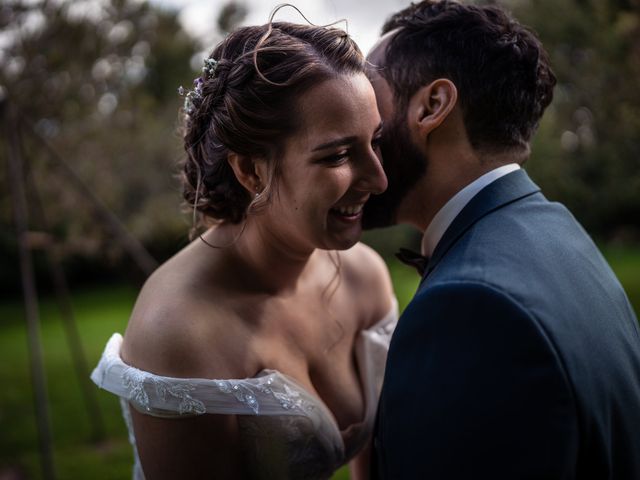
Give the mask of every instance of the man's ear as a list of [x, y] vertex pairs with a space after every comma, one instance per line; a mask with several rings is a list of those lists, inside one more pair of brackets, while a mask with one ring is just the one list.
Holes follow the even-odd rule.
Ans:
[[458, 93], [454, 83], [447, 79], [440, 78], [421, 88], [414, 94], [409, 103], [408, 114], [409, 124], [415, 129], [420, 138], [426, 138], [429, 134], [443, 123], [456, 105]]
[[242, 155], [229, 151], [227, 160], [235, 175], [239, 183], [252, 194], [259, 193], [265, 188], [267, 176], [266, 165], [264, 159]]

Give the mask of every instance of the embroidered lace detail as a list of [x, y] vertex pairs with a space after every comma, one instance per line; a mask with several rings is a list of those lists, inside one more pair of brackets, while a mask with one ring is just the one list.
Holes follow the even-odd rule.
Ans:
[[[284, 393], [274, 391], [273, 388], [268, 387], [266, 390], [274, 396], [279, 401], [281, 406], [286, 410], [297, 409], [305, 411], [309, 411], [314, 409], [313, 405], [307, 403], [302, 397], [299, 391], [291, 389], [287, 384], [283, 384], [284, 389]], [[271, 385], [271, 378], [268, 384]]]
[[123, 385], [130, 391], [130, 399], [147, 410], [150, 410], [149, 395], [145, 389], [146, 383], [150, 383], [155, 387], [155, 391], [158, 397], [164, 401], [170, 396], [179, 399], [178, 411], [180, 415], [188, 413], [201, 414], [206, 413], [205, 405], [199, 400], [192, 397], [189, 393], [196, 388], [194, 384], [187, 382], [176, 383], [165, 380], [160, 377], [137, 369], [132, 367], [126, 367], [122, 374]]
[[274, 390], [274, 382], [273, 375], [254, 378], [250, 381], [240, 380], [215, 380], [215, 384], [221, 392], [233, 395], [238, 401], [251, 409], [254, 414], [258, 415], [260, 409], [259, 394], [270, 395], [276, 399], [284, 410], [290, 410], [297, 409], [304, 412], [308, 412], [314, 409], [313, 405], [303, 399], [300, 392], [290, 388], [286, 383], [282, 385], [283, 392]]
[[[185, 381], [176, 382], [138, 369], [134, 367], [126, 366], [122, 373], [122, 383], [128, 393], [128, 399], [147, 411], [152, 411], [149, 388], [154, 388], [156, 397], [165, 403], [170, 396], [179, 400], [178, 411], [179, 415], [188, 414], [206, 414], [206, 405], [200, 400], [191, 396], [196, 388], [195, 384]], [[269, 374], [262, 377], [258, 377], [247, 380], [214, 380], [213, 384], [224, 394], [230, 395], [256, 415], [260, 413], [260, 398], [264, 399], [266, 394], [276, 399], [281, 408], [288, 411], [295, 410], [309, 414], [316, 407], [311, 403], [296, 389], [283, 382], [274, 382], [274, 374]]]
[[126, 399], [119, 397], [121, 410], [128, 433], [128, 438], [133, 450], [134, 463], [132, 469], [132, 480], [145, 480], [141, 464], [138, 453], [131, 415], [128, 403]]

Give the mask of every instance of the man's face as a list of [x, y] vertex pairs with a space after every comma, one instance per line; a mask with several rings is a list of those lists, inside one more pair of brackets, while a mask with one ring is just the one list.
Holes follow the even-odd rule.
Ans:
[[402, 204], [408, 193], [425, 174], [427, 166], [427, 160], [411, 140], [407, 123], [406, 108], [399, 112], [395, 106], [396, 102], [390, 85], [379, 73], [380, 68], [384, 68], [385, 62], [384, 57], [387, 44], [396, 32], [392, 31], [386, 34], [372, 50], [367, 58], [370, 65], [368, 75], [375, 92], [379, 112], [384, 123], [382, 138], [380, 143], [384, 169], [388, 179], [388, 188], [382, 195], [372, 195], [364, 207], [363, 218], [363, 228], [368, 229], [389, 226], [402, 221]]

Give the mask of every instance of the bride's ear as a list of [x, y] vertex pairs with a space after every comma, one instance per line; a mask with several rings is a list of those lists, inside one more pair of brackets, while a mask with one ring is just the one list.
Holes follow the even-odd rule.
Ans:
[[424, 86], [417, 91], [410, 100], [408, 108], [408, 118], [410, 126], [420, 138], [426, 139], [428, 135], [445, 121], [457, 103], [458, 92], [454, 84], [449, 79], [443, 78], [435, 80], [429, 84]]
[[263, 159], [241, 155], [234, 152], [229, 152], [227, 160], [235, 175], [239, 183], [253, 195], [260, 192], [265, 188], [266, 183], [266, 165]]

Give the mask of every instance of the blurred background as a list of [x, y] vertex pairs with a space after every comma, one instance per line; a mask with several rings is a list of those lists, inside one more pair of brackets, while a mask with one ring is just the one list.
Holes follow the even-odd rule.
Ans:
[[[27, 318], [38, 318], [44, 371], [34, 373], [46, 380], [49, 439], [51, 458], [43, 463], [53, 466], [58, 479], [130, 479], [131, 454], [116, 398], [81, 382], [95, 365], [110, 334], [124, 331], [137, 290], [150, 270], [188, 243], [189, 217], [181, 211], [181, 195], [176, 176], [183, 148], [178, 132], [179, 85], [190, 86], [205, 55], [228, 32], [239, 25], [265, 23], [277, 1], [83, 0], [3, 0], [0, 9], [0, 186], [0, 480], [43, 478], [34, 398], [45, 398], [31, 383], [30, 359], [37, 341], [27, 335]], [[598, 243], [623, 284], [638, 313], [640, 303], [640, 0], [505, 0], [501, 3], [537, 32], [549, 52], [559, 83], [536, 136], [527, 170], [549, 198], [566, 204]], [[386, 16], [410, 3], [406, 0], [306, 0], [294, 2], [314, 24], [327, 24], [340, 19], [365, 52], [373, 45]], [[410, 228], [397, 228], [365, 234], [365, 239], [386, 257], [402, 308], [409, 301], [417, 284], [417, 275], [392, 258], [397, 246], [416, 246], [420, 237]], [[38, 310], [24, 308], [17, 230], [32, 258]], [[276, 19], [303, 21], [292, 9], [283, 9]], [[343, 469], [335, 478], [349, 478]]]

